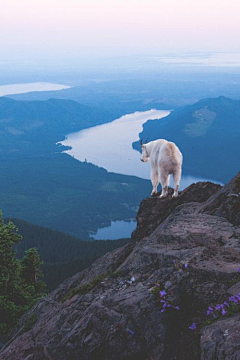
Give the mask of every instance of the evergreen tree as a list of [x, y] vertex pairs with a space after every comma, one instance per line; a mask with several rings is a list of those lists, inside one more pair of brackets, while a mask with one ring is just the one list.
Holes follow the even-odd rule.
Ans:
[[21, 241], [21, 237], [16, 232], [16, 228], [12, 222], [5, 224], [2, 218], [2, 214], [0, 212], [0, 317], [1, 321], [0, 326], [0, 331], [4, 334], [8, 329], [12, 327], [15, 322], [19, 312], [23, 310], [21, 305], [25, 306], [24, 305], [21, 287], [20, 268], [20, 262], [16, 258], [16, 254], [13, 246]]
[[25, 253], [25, 255], [21, 261], [21, 277], [25, 283], [31, 286], [33, 286], [36, 293], [40, 293], [45, 290], [45, 286], [43, 281], [39, 280], [39, 279], [43, 277], [43, 272], [42, 274], [41, 265], [44, 263], [40, 259], [37, 248], [29, 248]]
[[[0, 335], [5, 336], [14, 327], [21, 316], [40, 298], [45, 294], [43, 292], [45, 288], [43, 282], [38, 283], [38, 279], [41, 274], [40, 266], [42, 265], [36, 249], [30, 249], [30, 255], [26, 254], [25, 261], [21, 261], [16, 258], [16, 252], [14, 248], [15, 245], [20, 243], [22, 237], [17, 233], [17, 229], [12, 222], [5, 223], [2, 218], [2, 214], [0, 212]], [[30, 269], [34, 268], [34, 274], [35, 283], [30, 283], [23, 275], [27, 265]], [[31, 261], [33, 262], [31, 266]]]
[[21, 236], [16, 233], [17, 230], [15, 226], [12, 222], [5, 224], [2, 218], [2, 214], [0, 211], [0, 295], [9, 294], [16, 284], [16, 279], [18, 278], [19, 270], [19, 262], [16, 258], [16, 252], [14, 249], [14, 245], [18, 244], [21, 240]]

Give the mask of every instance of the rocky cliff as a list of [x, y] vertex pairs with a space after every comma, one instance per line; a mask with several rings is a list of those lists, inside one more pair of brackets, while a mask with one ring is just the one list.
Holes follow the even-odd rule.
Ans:
[[240, 327], [240, 297], [237, 296], [240, 292], [240, 173], [224, 187], [208, 182], [193, 184], [183, 191], [177, 199], [156, 197], [145, 199], [140, 207], [137, 219], [137, 228], [133, 234], [131, 242], [124, 247], [107, 254], [96, 262], [89, 268], [67, 280], [46, 298], [38, 303], [25, 315], [11, 340], [5, 345], [0, 355], [1, 360], [80, 360], [121, 360], [126, 359], [149, 360], [240, 359], [239, 337]]

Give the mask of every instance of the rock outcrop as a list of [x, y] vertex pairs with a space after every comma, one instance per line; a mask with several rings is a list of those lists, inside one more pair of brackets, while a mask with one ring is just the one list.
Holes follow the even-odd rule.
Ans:
[[235, 360], [240, 358], [239, 337], [240, 313], [228, 311], [215, 319], [206, 315], [208, 308], [222, 303], [240, 292], [240, 194], [240, 173], [224, 187], [210, 183], [201, 183], [193, 184], [183, 191], [177, 199], [150, 198], [143, 201], [139, 209], [137, 229], [134, 231], [131, 242], [124, 247], [107, 254], [96, 262], [89, 268], [67, 280], [46, 298], [39, 302], [23, 317], [20, 325], [2, 351], [0, 355], [1, 360], [120, 360], [128, 359], [147, 360], [203, 360], [224, 359]]

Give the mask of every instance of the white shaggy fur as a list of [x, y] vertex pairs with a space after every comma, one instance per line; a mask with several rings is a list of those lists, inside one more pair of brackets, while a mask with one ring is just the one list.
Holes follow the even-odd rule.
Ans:
[[168, 195], [169, 178], [171, 173], [173, 175], [174, 187], [174, 192], [173, 197], [178, 197], [178, 191], [181, 178], [182, 166], [182, 162], [183, 158], [181, 153], [177, 146], [173, 142], [169, 142], [163, 139], [159, 139], [142, 145], [142, 154], [141, 161], [145, 162], [151, 160], [151, 178], [153, 189], [151, 195], [157, 194], [157, 187], [160, 180], [162, 188], [162, 192], [160, 197], [164, 197]]

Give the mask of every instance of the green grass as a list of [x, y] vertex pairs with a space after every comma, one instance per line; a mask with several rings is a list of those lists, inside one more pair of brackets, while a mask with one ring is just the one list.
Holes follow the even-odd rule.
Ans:
[[38, 316], [36, 314], [32, 314], [32, 315], [28, 317], [24, 324], [22, 329], [20, 333], [21, 335], [27, 332], [32, 329], [32, 328], [35, 324], [37, 322]]
[[93, 280], [87, 284], [82, 285], [82, 286], [71, 289], [65, 296], [61, 301], [61, 302], [65, 302], [67, 300], [71, 299], [73, 296], [78, 295], [84, 295], [86, 294], [107, 277], [109, 276], [109, 273], [103, 273], [93, 278]]
[[[90, 231], [96, 231], [100, 227], [110, 226], [112, 220], [124, 220], [136, 217], [136, 209], [142, 199], [150, 194], [150, 182], [139, 178], [117, 174], [109, 173], [105, 170], [92, 165], [80, 162], [65, 154], [54, 154], [42, 157], [15, 159], [0, 162], [0, 208], [6, 218], [11, 217], [22, 219], [31, 223], [61, 231], [83, 239], [88, 239]], [[123, 187], [122, 182], [129, 185]]]
[[115, 271], [117, 272], [109, 272], [103, 273], [93, 278], [92, 281], [79, 287], [76, 287], [70, 290], [64, 297], [61, 301], [61, 302], [65, 302], [67, 300], [71, 299], [73, 296], [78, 295], [85, 295], [106, 278], [111, 278], [115, 279], [119, 277], [121, 273], [120, 271]]

